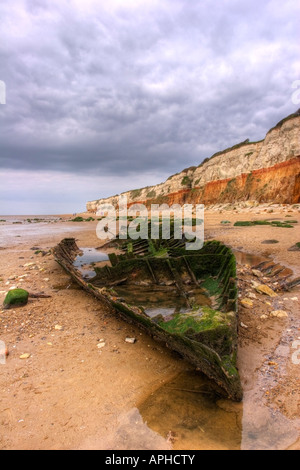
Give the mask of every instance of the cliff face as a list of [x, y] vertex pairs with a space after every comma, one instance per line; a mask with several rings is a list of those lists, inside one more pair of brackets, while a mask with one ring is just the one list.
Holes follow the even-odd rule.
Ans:
[[[170, 205], [174, 203], [182, 204], [187, 203], [210, 205], [220, 203], [254, 200], [260, 202], [287, 203], [291, 204], [300, 202], [300, 118], [299, 111], [281, 122], [268, 132], [264, 140], [259, 142], [244, 142], [215, 155], [198, 166], [187, 169], [171, 177], [164, 183], [158, 185], [124, 193], [128, 199], [129, 205], [140, 202], [148, 205], [166, 203]], [[96, 212], [99, 205], [104, 202], [117, 205], [119, 197], [113, 197], [106, 199], [101, 199], [87, 203], [87, 211]]]

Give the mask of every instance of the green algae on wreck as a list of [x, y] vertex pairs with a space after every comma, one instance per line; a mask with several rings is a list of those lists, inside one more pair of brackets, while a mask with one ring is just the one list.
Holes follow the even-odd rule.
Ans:
[[[236, 260], [232, 252], [228, 247], [217, 241], [207, 241], [200, 251], [185, 251], [185, 240], [171, 240], [114, 240], [108, 244], [109, 251], [116, 250], [109, 256], [112, 266], [94, 267], [95, 277], [86, 282], [73, 264], [79, 250], [74, 239], [66, 239], [53, 249], [56, 260], [73, 278], [83, 288], [98, 298], [114, 307], [121, 317], [136, 324], [158, 340], [162, 341], [170, 348], [176, 351], [216, 383], [227, 396], [236, 401], [242, 400], [243, 393], [236, 364], [237, 350], [237, 305]], [[160, 305], [160, 298], [165, 299]]]
[[4, 309], [8, 309], [12, 308], [26, 305], [28, 302], [29, 294], [26, 290], [22, 289], [14, 289], [10, 291], [9, 291], [5, 298], [3, 306]]

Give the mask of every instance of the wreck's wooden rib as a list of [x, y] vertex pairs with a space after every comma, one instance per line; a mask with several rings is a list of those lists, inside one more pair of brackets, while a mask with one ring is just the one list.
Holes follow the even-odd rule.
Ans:
[[[236, 366], [237, 342], [237, 306], [236, 261], [230, 249], [216, 241], [207, 242], [201, 251], [193, 252], [185, 251], [181, 242], [174, 248], [174, 243], [170, 243], [169, 252], [167, 241], [154, 242], [150, 241], [142, 255], [134, 254], [132, 244], [122, 244], [121, 249], [122, 255], [110, 255], [112, 267], [95, 268], [95, 277], [89, 281], [85, 280], [80, 272], [73, 264], [76, 257], [80, 251], [74, 239], [65, 239], [52, 250], [56, 260], [82, 288], [100, 300], [109, 304], [126, 320], [137, 324], [151, 335], [164, 342], [172, 349], [178, 352], [210, 378], [233, 400], [241, 401], [243, 394], [239, 376]], [[163, 292], [180, 295], [183, 303], [185, 298], [186, 304], [184, 312], [176, 310], [170, 317], [156, 316], [151, 318], [142, 306], [130, 303], [110, 288], [120, 283], [125, 292], [135, 288], [139, 279], [139, 290], [143, 284], [155, 294], [159, 295]], [[197, 300], [200, 288], [210, 305], [198, 305]]]

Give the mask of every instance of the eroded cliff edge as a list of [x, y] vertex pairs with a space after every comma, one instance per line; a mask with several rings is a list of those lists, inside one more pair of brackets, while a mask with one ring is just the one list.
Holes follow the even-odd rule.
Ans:
[[[166, 182], [154, 186], [130, 191], [122, 194], [127, 196], [129, 205], [136, 203], [143, 203], [147, 205], [167, 203], [168, 205], [189, 203], [209, 205], [252, 200], [261, 203], [267, 202], [292, 204], [300, 202], [300, 109], [296, 112], [284, 119], [268, 132], [264, 140], [256, 142], [243, 142], [229, 149], [219, 152], [203, 162], [197, 167], [192, 167], [170, 177]], [[87, 202], [87, 211], [96, 212], [99, 205], [103, 203], [118, 204], [118, 196]]]

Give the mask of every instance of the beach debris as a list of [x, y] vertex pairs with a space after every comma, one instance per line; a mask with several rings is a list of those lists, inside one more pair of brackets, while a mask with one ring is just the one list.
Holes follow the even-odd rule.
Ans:
[[3, 306], [4, 309], [8, 309], [17, 307], [21, 306], [25, 306], [28, 302], [29, 294], [26, 290], [22, 289], [13, 289], [8, 292], [5, 298]]
[[31, 293], [30, 291], [29, 296], [31, 298], [51, 298], [52, 296], [47, 294], [41, 293]]
[[294, 287], [295, 287], [300, 284], [300, 277], [297, 278], [292, 280], [293, 281], [287, 282], [282, 286], [285, 290], [288, 290]]
[[128, 343], [133, 344], [137, 341], [136, 338], [134, 338], [126, 337], [125, 342]]
[[242, 328], [246, 329], [250, 328], [242, 322], [240, 324]]
[[58, 331], [62, 331], [63, 330], [63, 326], [62, 326], [58, 324], [56, 325], [55, 325], [54, 329]]
[[258, 293], [261, 293], [267, 295], [271, 297], [276, 297], [278, 296], [271, 288], [264, 284], [262, 284], [255, 287], [255, 288]]
[[99, 349], [103, 349], [101, 348], [105, 347], [106, 344], [104, 340], [99, 340], [101, 341], [97, 344], [97, 348]]

